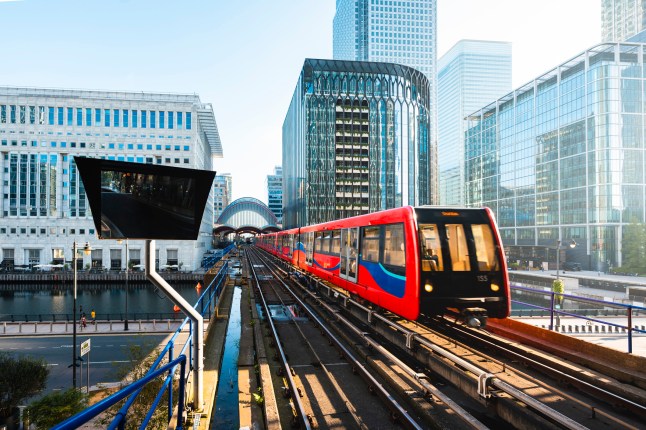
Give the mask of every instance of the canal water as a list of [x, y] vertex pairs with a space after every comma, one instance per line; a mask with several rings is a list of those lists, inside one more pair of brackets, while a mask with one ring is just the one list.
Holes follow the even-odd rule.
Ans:
[[211, 423], [211, 428], [222, 429], [239, 429], [239, 416], [238, 361], [241, 331], [241, 315], [240, 311], [241, 291], [240, 287], [236, 286], [233, 293], [231, 308], [222, 360], [220, 368], [220, 376], [216, 393], [215, 406], [215, 411]]
[[[0, 321], [11, 321], [40, 320], [46, 321], [57, 320], [65, 320], [71, 317], [73, 310], [73, 293], [72, 289], [43, 290], [21, 285], [16, 287], [16, 291], [0, 291]], [[82, 311], [89, 315], [93, 308], [96, 312], [96, 318], [102, 320], [122, 319], [125, 312], [126, 297], [125, 284], [119, 283], [95, 286], [91, 289], [77, 288], [77, 295], [78, 315]], [[128, 319], [153, 319], [172, 318], [175, 313], [173, 303], [166, 297], [164, 293], [152, 285], [143, 285], [139, 284], [128, 286]], [[195, 304], [204, 289], [197, 290], [194, 284], [170, 285], [183, 296], [191, 305]]]

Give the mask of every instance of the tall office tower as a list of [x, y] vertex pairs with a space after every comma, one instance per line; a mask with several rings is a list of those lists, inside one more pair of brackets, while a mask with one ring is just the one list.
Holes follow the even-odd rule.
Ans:
[[511, 261], [549, 262], [554, 266], [558, 241], [568, 244], [572, 238], [577, 244], [567, 258], [580, 263], [584, 269], [601, 270], [622, 265], [622, 243], [629, 224], [646, 222], [645, 136], [643, 127], [646, 122], [645, 97], [642, 89], [646, 83], [644, 59], [646, 44], [607, 43], [597, 45], [470, 115], [466, 139], [466, 176], [467, 204], [475, 206], [489, 206], [495, 211], [507, 255]]
[[386, 63], [306, 59], [283, 125], [283, 171], [284, 185], [283, 224], [286, 229], [406, 205], [437, 204], [436, 150], [430, 137], [430, 86], [424, 74], [410, 67]]
[[601, 6], [602, 42], [620, 42], [624, 41], [633, 42], [646, 42], [646, 3], [641, 0], [602, 0]]
[[466, 130], [466, 116], [511, 91], [512, 87], [512, 57], [511, 44], [507, 42], [471, 40], [462, 40], [450, 49], [438, 62], [438, 158], [440, 197], [440, 203], [444, 205], [464, 205], [464, 137]]
[[214, 224], [216, 224], [219, 217], [227, 206], [231, 203], [232, 189], [232, 177], [230, 173], [223, 173], [225, 174], [215, 176], [213, 184], [214, 194], [214, 208], [213, 212]]
[[283, 176], [282, 167], [276, 165], [273, 175], [268, 175], [267, 178], [268, 206], [273, 213], [282, 225], [283, 203]]
[[[72, 259], [72, 244], [89, 242], [92, 248], [91, 256], [85, 257], [84, 266], [121, 269], [126, 267], [125, 243], [97, 239], [86, 196], [73, 158], [78, 156], [210, 170], [212, 156], [222, 156], [222, 149], [211, 104], [202, 104], [198, 95], [182, 94], [0, 87], [0, 249], [3, 266], [70, 263]], [[197, 242], [157, 240], [159, 263], [170, 265], [180, 265], [186, 269], [197, 269], [204, 253], [212, 245], [213, 196], [207, 203]], [[143, 262], [144, 246], [143, 241], [130, 241], [128, 257], [131, 265]]]

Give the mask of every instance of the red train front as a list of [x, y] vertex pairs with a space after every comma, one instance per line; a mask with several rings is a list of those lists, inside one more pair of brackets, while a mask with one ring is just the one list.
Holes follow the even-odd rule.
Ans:
[[510, 308], [509, 285], [504, 256], [496, 224], [489, 209], [418, 207], [407, 207], [398, 208], [286, 231], [260, 237], [259, 246], [313, 274], [377, 305], [409, 319], [417, 319], [420, 314], [432, 315], [444, 313], [447, 308], [454, 309], [463, 314], [471, 324], [485, 324], [487, 316], [498, 318], [508, 317]]

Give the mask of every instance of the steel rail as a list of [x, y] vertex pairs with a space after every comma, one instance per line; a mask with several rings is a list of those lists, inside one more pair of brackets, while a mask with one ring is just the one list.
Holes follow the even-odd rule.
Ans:
[[285, 370], [285, 374], [292, 394], [291, 397], [296, 406], [297, 413], [298, 413], [305, 429], [310, 430], [312, 428], [307, 416], [303, 403], [301, 402], [296, 384], [292, 375], [292, 370], [289, 364], [279, 338], [277, 330], [274, 324], [265, 298], [260, 288], [260, 283], [253, 264], [252, 265], [249, 253], [245, 252], [245, 256], [249, 265], [250, 270], [252, 274], [265, 314], [275, 340], [276, 347], [280, 356], [281, 363]]
[[410, 428], [419, 429], [423, 429], [410, 414], [405, 410], [397, 400], [372, 374], [366, 367], [343, 343], [327, 326], [324, 321], [320, 319], [316, 313], [281, 279], [277, 277], [284, 287], [296, 301], [318, 325], [320, 329], [324, 331], [327, 337], [334, 342], [347, 358], [351, 360], [356, 369], [360, 370], [362, 374], [371, 385], [379, 391], [380, 396], [390, 404], [392, 410], [397, 413], [399, 417], [403, 417]]

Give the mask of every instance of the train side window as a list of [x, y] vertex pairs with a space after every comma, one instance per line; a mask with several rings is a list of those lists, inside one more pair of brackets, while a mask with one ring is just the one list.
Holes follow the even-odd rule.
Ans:
[[445, 224], [446, 232], [452, 266], [453, 271], [471, 271], [468, 249], [463, 224]]
[[322, 251], [322, 242], [323, 244], [322, 237], [322, 232], [315, 232], [314, 247], [315, 254], [316, 253], [321, 253]]
[[340, 230], [335, 230], [330, 234], [332, 234], [331, 243], [331, 252], [334, 254], [340, 254], [341, 250], [341, 234]]
[[379, 262], [379, 242], [380, 232], [381, 228], [377, 226], [375, 227], [365, 227], [361, 229], [361, 235], [362, 239], [361, 248], [361, 258], [366, 261]]
[[322, 246], [322, 253], [329, 254], [330, 252], [331, 236], [332, 232], [330, 231], [325, 231], [324, 233], [323, 231]]
[[443, 271], [444, 269], [440, 238], [439, 237], [437, 225], [432, 224], [430, 225], [420, 225], [419, 229], [420, 235], [420, 241], [422, 260], [422, 271]]
[[394, 224], [390, 225], [384, 226], [384, 249], [383, 264], [400, 268], [405, 268], [405, 249], [404, 226], [403, 224]]
[[499, 270], [499, 264], [497, 256], [493, 234], [489, 225], [483, 224], [475, 224], [471, 226], [474, 239], [478, 268], [479, 271], [486, 271]]

